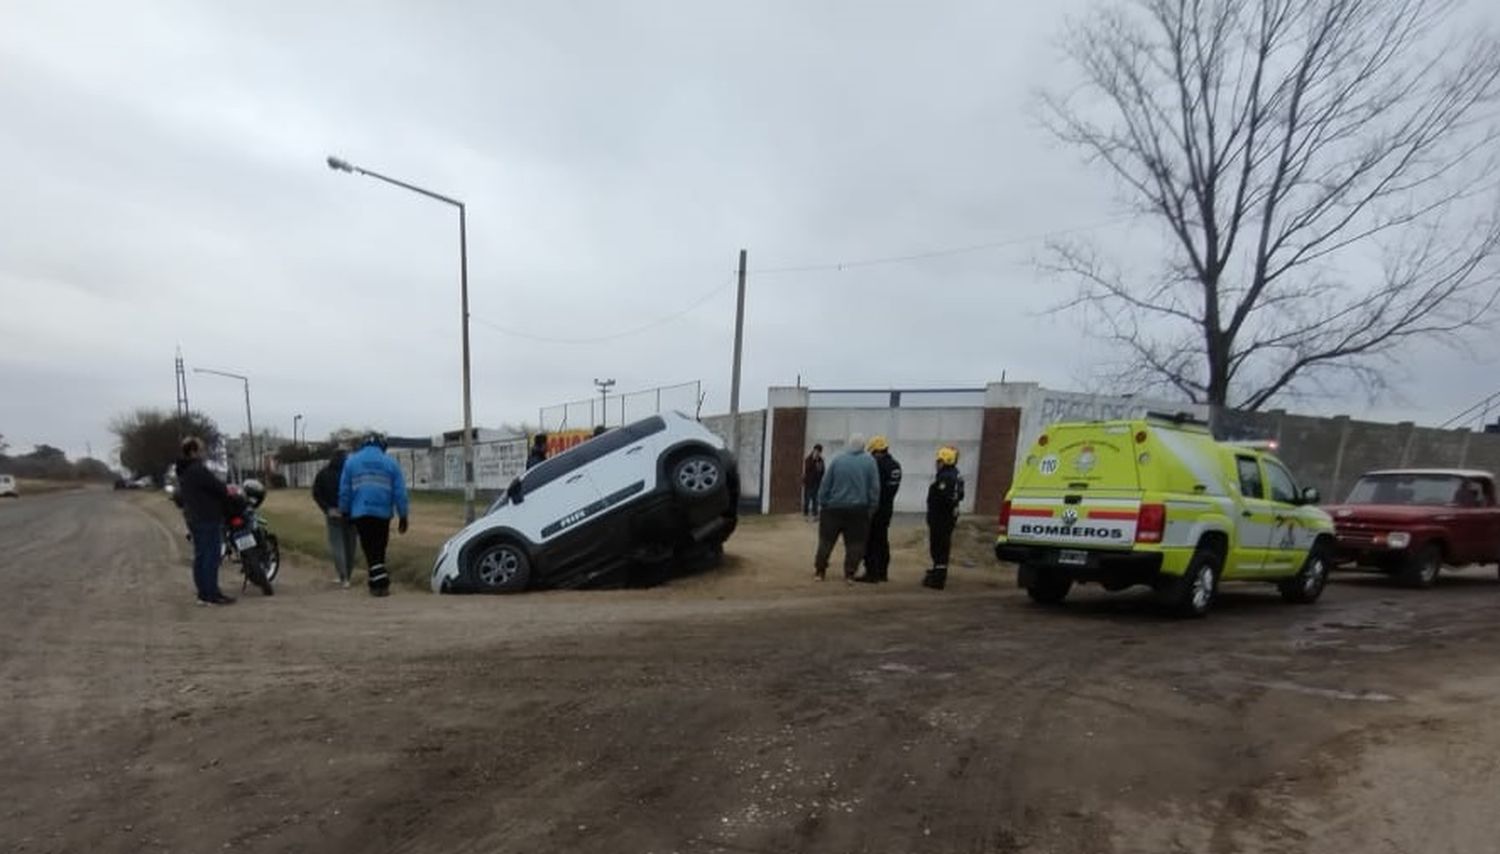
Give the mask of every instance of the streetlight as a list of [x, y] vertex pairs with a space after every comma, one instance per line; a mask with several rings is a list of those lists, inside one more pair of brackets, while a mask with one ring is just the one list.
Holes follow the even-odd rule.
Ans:
[[298, 424], [303, 420], [303, 415], [297, 413], [294, 417], [292, 440], [294, 446], [298, 445]]
[[331, 170], [364, 175], [451, 205], [458, 209], [460, 238], [462, 361], [463, 419], [463, 450], [465, 473], [465, 515], [467, 523], [475, 519], [475, 488], [470, 371], [469, 316], [467, 279], [466, 208], [462, 201], [359, 167], [334, 156], [328, 156], [325, 161]]
[[[607, 397], [609, 389], [617, 383], [613, 378], [602, 380], [595, 378], [594, 383], [601, 394], [601, 417], [600, 422], [601, 426], [607, 426]], [[624, 422], [622, 409], [622, 426]]]
[[251, 407], [249, 378], [243, 375], [222, 371], [210, 369], [194, 368], [195, 373], [215, 375], [239, 380], [243, 382], [244, 388], [248, 430], [252, 463], [255, 471], [259, 471], [259, 459], [257, 453], [255, 434]]

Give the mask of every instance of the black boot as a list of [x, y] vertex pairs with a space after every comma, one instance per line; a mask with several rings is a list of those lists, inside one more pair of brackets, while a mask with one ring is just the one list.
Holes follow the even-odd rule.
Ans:
[[937, 590], [944, 590], [946, 582], [947, 566], [931, 568], [925, 575], [922, 581], [922, 586]]

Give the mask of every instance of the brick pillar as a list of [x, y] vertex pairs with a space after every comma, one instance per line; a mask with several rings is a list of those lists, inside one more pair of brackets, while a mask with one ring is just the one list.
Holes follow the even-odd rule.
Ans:
[[1005, 494], [1009, 490], [1013, 480], [1020, 427], [1021, 409], [1010, 407], [991, 407], [984, 410], [974, 509], [975, 514], [997, 516]]
[[799, 513], [802, 506], [802, 465], [806, 440], [807, 408], [777, 408], [772, 410], [772, 447], [769, 451], [770, 478], [768, 513]]

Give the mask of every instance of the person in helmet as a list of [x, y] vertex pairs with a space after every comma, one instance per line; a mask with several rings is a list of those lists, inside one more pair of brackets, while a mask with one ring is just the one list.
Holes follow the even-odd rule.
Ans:
[[957, 468], [959, 454], [956, 448], [944, 446], [936, 452], [936, 473], [928, 492], [926, 518], [929, 535], [930, 555], [933, 567], [923, 576], [922, 585], [940, 591], [945, 587], [953, 534], [960, 506], [964, 497], [964, 482]]
[[366, 436], [360, 449], [348, 458], [340, 475], [339, 492], [339, 510], [344, 517], [351, 520], [368, 564], [369, 576], [368, 585], [371, 595], [386, 596], [389, 592], [389, 576], [386, 566], [386, 552], [390, 534], [390, 521], [393, 514], [399, 516], [398, 533], [405, 534], [408, 528], [409, 502], [403, 474], [399, 465], [385, 453], [386, 443], [383, 436], [373, 433]]
[[889, 452], [889, 444], [885, 436], [875, 436], [868, 443], [867, 450], [876, 463], [880, 485], [878, 504], [871, 518], [870, 530], [865, 551], [865, 573], [855, 580], [870, 583], [887, 582], [890, 560], [889, 528], [892, 520], [894, 500], [901, 484], [902, 470], [900, 464]]

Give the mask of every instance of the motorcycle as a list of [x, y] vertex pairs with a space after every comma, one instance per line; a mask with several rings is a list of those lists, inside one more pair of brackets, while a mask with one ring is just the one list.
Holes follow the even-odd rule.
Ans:
[[258, 511], [266, 497], [266, 490], [258, 480], [246, 480], [240, 487], [230, 486], [231, 510], [226, 521], [224, 544], [225, 557], [233, 557], [238, 561], [243, 578], [242, 591], [253, 583], [267, 596], [274, 595], [274, 582], [280, 570], [279, 542]]

